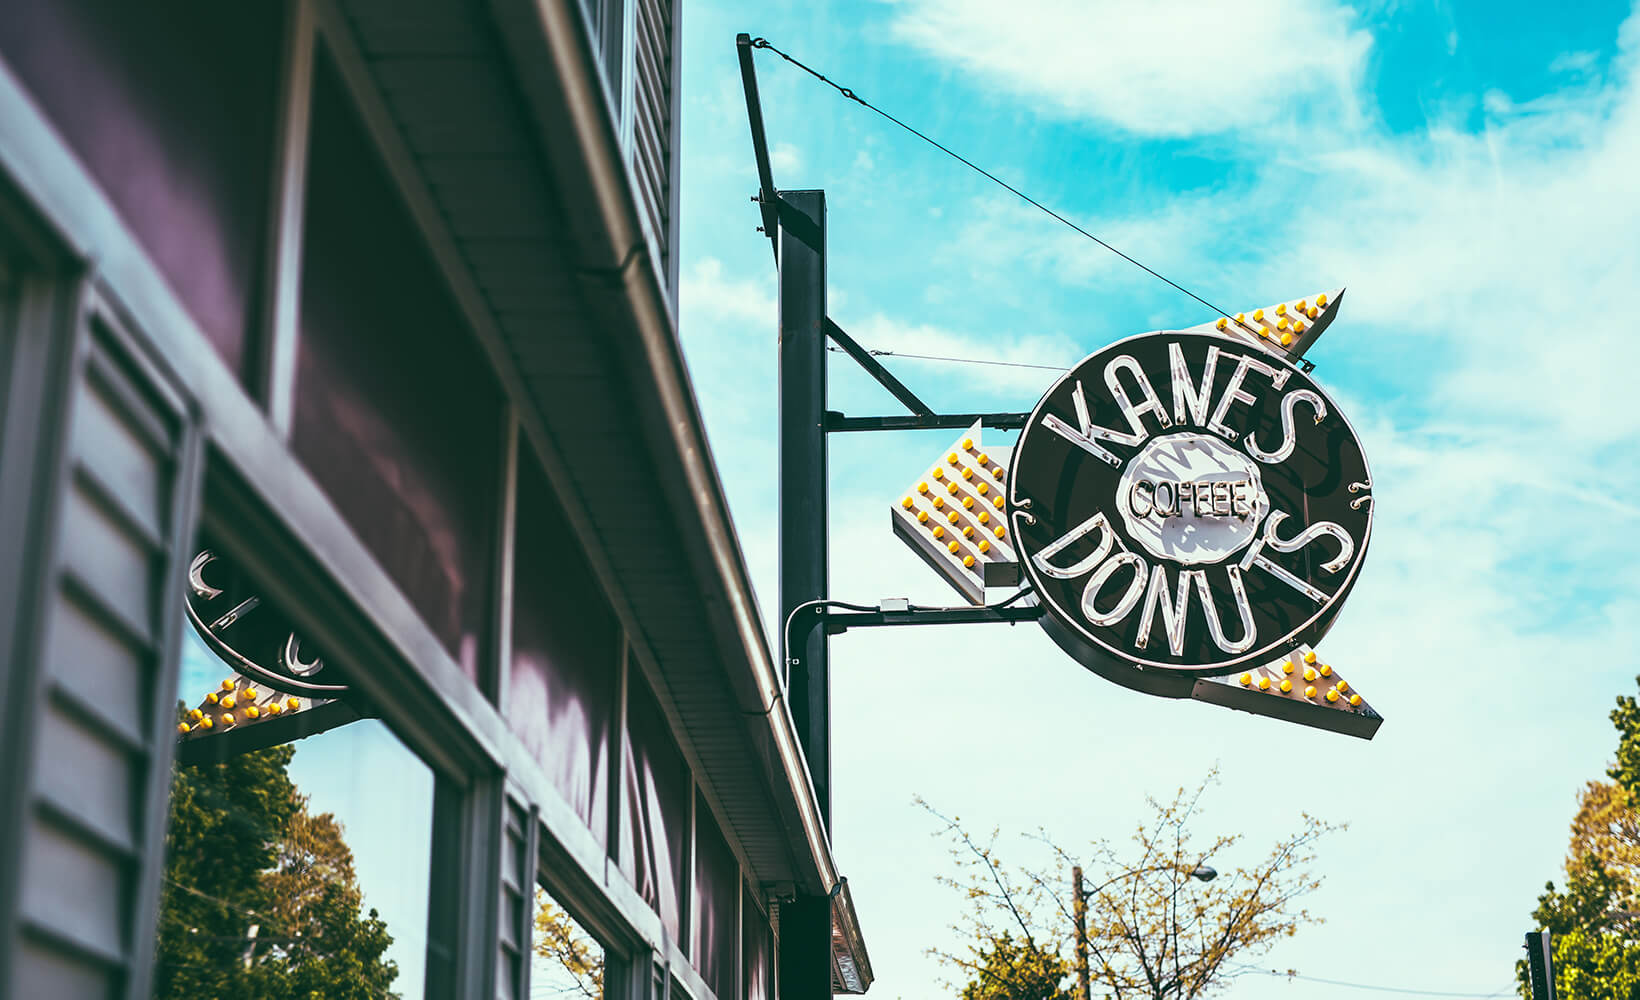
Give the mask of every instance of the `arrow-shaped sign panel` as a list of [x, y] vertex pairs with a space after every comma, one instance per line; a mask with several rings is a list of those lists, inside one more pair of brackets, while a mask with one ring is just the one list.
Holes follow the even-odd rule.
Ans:
[[951, 444], [890, 507], [894, 532], [973, 605], [985, 604], [985, 589], [1017, 586], [1019, 579], [1018, 561], [1004, 518], [1006, 465], [1011, 451], [1007, 447], [987, 449], [981, 439], [981, 424], [977, 422], [960, 438]]

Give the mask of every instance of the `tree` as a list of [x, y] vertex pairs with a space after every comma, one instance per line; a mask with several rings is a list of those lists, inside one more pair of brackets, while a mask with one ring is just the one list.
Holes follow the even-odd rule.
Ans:
[[[537, 910], [534, 923], [535, 931], [534, 954], [545, 961], [544, 966], [538, 965], [549, 989], [558, 994], [567, 994], [576, 991], [590, 1000], [600, 1000], [603, 995], [603, 950], [569, 915], [538, 888], [536, 894]], [[541, 987], [542, 983], [532, 983], [532, 988]]]
[[[1565, 889], [1557, 890], [1553, 881], [1547, 882], [1532, 915], [1538, 927], [1551, 931], [1557, 994], [1582, 1000], [1625, 1000], [1640, 995], [1640, 937], [1635, 920], [1640, 919], [1640, 809], [1640, 705], [1634, 697], [1620, 696], [1610, 718], [1619, 735], [1616, 759], [1607, 772], [1612, 782], [1591, 781], [1580, 792], [1564, 867]], [[1523, 998], [1531, 996], [1525, 960], [1516, 962], [1518, 988]]]
[[1027, 940], [1015, 941], [1010, 932], [1004, 931], [991, 943], [981, 948], [975, 979], [963, 987], [961, 1000], [1072, 1000], [1071, 994], [1062, 986], [1072, 972], [1060, 956]]
[[1194, 836], [1192, 828], [1203, 792], [1217, 780], [1215, 769], [1193, 791], [1180, 788], [1169, 803], [1148, 799], [1151, 815], [1137, 825], [1128, 845], [1098, 839], [1083, 863], [1041, 831], [1034, 837], [1056, 862], [1049, 870], [1009, 867], [996, 855], [997, 829], [983, 842], [919, 799], [919, 804], [944, 824], [941, 833], [950, 839], [956, 874], [940, 880], [962, 894], [968, 906], [954, 929], [967, 943], [963, 951], [930, 950], [969, 981], [962, 997], [1054, 998], [1070, 996], [1053, 983], [1029, 978], [1039, 971], [1072, 970], [1077, 924], [1069, 873], [1078, 864], [1094, 873], [1085, 894], [1090, 981], [1113, 1000], [1207, 997], [1230, 983], [1239, 972], [1232, 959], [1254, 957], [1316, 918], [1298, 903], [1321, 883], [1310, 871], [1319, 838], [1337, 828], [1305, 814], [1298, 831], [1276, 842], [1259, 863], [1226, 873], [1208, 885], [1191, 878], [1200, 863], [1232, 855], [1241, 835]]
[[332, 814], [313, 815], [286, 773], [294, 748], [282, 746], [240, 755], [222, 763], [177, 767], [173, 778], [154, 996], [165, 998], [234, 997], [246, 1000], [294, 1000], [321, 997], [348, 1000], [384, 1000], [397, 974], [397, 965], [381, 958], [393, 940], [374, 909], [364, 915], [350, 851]]

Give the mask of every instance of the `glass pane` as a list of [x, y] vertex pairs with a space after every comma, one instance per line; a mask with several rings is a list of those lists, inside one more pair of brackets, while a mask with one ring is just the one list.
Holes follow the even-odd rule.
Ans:
[[156, 5], [124, 0], [7, 0], [0, 18], [0, 53], [108, 197], [232, 370], [244, 377], [269, 205], [278, 68], [283, 35], [284, 0], [170, 0]]
[[748, 892], [743, 900], [742, 922], [743, 997], [747, 1000], [772, 1000], [772, 984], [770, 972], [770, 960], [772, 952], [772, 934], [766, 915], [758, 906], [753, 896]]
[[[435, 778], [431, 770], [379, 720], [359, 719], [341, 698], [313, 697], [297, 685], [278, 691], [268, 683], [294, 664], [316, 682], [335, 683], [337, 673], [309, 648], [269, 639], [286, 628], [276, 608], [250, 594], [223, 561], [196, 561], [189, 601], [197, 626], [185, 627], [180, 683], [178, 760], [173, 775], [153, 996], [192, 1000], [202, 997], [274, 997], [419, 998], [425, 995], [430, 874], [433, 868]], [[289, 647], [297, 652], [282, 664], [278, 657]]]
[[608, 747], [616, 699], [619, 635], [615, 617], [567, 525], [565, 516], [531, 450], [522, 448], [518, 485], [513, 652], [506, 706], [509, 722], [601, 844], [608, 841]]
[[704, 799], [697, 794], [695, 843], [696, 853], [695, 888], [697, 903], [691, 955], [706, 984], [720, 997], [731, 996], [734, 984], [737, 938], [736, 910], [740, 893], [740, 883], [738, 862], [712, 815]]
[[531, 957], [530, 996], [535, 1000], [560, 997], [599, 1000], [604, 996], [605, 950], [544, 888], [536, 888]]
[[642, 897], [656, 910], [673, 939], [682, 944], [685, 873], [684, 865], [690, 790], [690, 774], [662, 710], [639, 672], [634, 670], [629, 673], [629, 690], [626, 767], [623, 783], [624, 836], [620, 845], [620, 865]]
[[489, 583], [500, 456], [502, 402], [498, 384], [327, 57], [316, 62], [302, 283], [293, 446], [341, 513], [468, 675], [476, 677], [489, 606]]

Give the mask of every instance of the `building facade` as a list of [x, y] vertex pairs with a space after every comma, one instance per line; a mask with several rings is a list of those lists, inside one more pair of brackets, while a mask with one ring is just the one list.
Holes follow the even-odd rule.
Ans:
[[530, 998], [564, 970], [609, 998], [802, 998], [865, 990], [872, 975], [845, 880], [838, 873], [676, 339], [679, 0], [166, 0], [4, 0], [0, 24], [0, 775], [0, 994], [21, 998], [192, 996], [359, 966], [346, 995]]

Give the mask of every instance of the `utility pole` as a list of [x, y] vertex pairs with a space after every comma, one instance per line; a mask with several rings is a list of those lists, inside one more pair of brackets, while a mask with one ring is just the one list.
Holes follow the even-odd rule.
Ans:
[[1083, 892], [1083, 871], [1080, 865], [1072, 867], [1073, 897], [1073, 913], [1076, 927], [1075, 954], [1077, 979], [1080, 1000], [1091, 1000], [1087, 930], [1086, 932], [1087, 898]]

